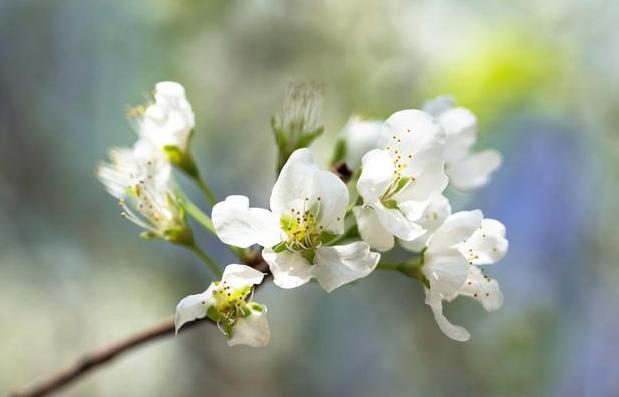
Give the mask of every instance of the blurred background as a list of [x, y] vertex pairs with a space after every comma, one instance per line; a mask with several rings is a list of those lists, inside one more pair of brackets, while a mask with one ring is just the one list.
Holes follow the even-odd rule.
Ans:
[[[203, 291], [211, 279], [198, 260], [179, 248], [138, 238], [139, 229], [121, 218], [116, 204], [97, 181], [93, 171], [110, 146], [131, 145], [136, 138], [125, 118], [126, 107], [142, 103], [157, 80], [176, 80], [185, 85], [199, 123], [193, 149], [204, 175], [220, 197], [233, 193], [249, 194], [255, 204], [267, 204], [274, 175], [275, 151], [269, 126], [271, 114], [279, 111], [289, 81], [312, 80], [324, 83], [323, 120], [327, 132], [319, 145], [329, 145], [352, 112], [381, 119], [402, 108], [419, 107], [424, 100], [448, 93], [480, 116], [480, 146], [501, 149], [505, 162], [488, 186], [468, 195], [452, 193], [457, 209], [479, 208], [506, 224], [511, 245], [507, 258], [487, 271], [500, 281], [506, 301], [501, 311], [488, 314], [474, 301], [461, 299], [447, 306], [448, 317], [472, 331], [472, 339], [463, 345], [447, 338], [437, 329], [418, 282], [395, 274], [376, 272], [362, 282], [327, 295], [315, 283], [289, 292], [270, 285], [259, 291], [258, 300], [269, 306], [273, 342], [267, 349], [227, 348], [217, 328], [206, 326], [144, 346], [59, 394], [67, 396], [519, 396], [619, 396], [618, 228], [619, 126], [619, 3], [605, 0], [491, 1], [324, 0], [320, 1], [250, 0], [202, 1], [172, 0], [112, 2], [103, 0], [1, 0], [0, 13], [0, 394], [41, 377], [90, 349], [128, 335], [172, 313], [177, 302], [186, 295]], [[200, 243], [224, 264], [233, 259], [214, 238], [200, 233]], [[198, 194], [182, 177], [180, 182], [198, 200]]]

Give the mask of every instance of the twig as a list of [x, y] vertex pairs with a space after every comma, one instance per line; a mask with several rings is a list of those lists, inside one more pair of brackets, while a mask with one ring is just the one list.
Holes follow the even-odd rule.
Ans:
[[[171, 316], [150, 327], [121, 340], [100, 348], [84, 355], [74, 363], [53, 373], [46, 378], [32, 384], [20, 390], [9, 393], [9, 397], [39, 397], [51, 394], [80, 379], [86, 374], [111, 361], [118, 356], [142, 345], [160, 338], [174, 335], [175, 328], [174, 317]], [[244, 255], [243, 262], [257, 270], [268, 273], [268, 266], [257, 251], [247, 250]], [[204, 323], [214, 324], [211, 320], [206, 318], [184, 325], [182, 331]]]

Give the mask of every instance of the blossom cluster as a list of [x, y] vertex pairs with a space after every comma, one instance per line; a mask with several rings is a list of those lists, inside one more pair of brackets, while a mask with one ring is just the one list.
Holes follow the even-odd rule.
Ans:
[[[193, 112], [180, 83], [162, 82], [155, 86], [154, 102], [131, 112], [139, 139], [133, 148], [115, 148], [110, 151], [111, 162], [100, 166], [97, 173], [108, 192], [119, 199], [125, 217], [145, 229], [144, 237], [162, 239], [188, 247], [205, 259], [219, 278], [202, 293], [183, 298], [176, 307], [176, 331], [188, 322], [206, 317], [217, 324], [230, 345], [242, 344], [257, 347], [269, 344], [270, 332], [266, 316], [267, 307], [252, 300], [255, 288], [264, 282], [266, 274], [256, 269], [255, 261], [247, 261], [249, 253], [257, 254], [279, 288], [294, 289], [314, 280], [327, 292], [368, 276], [375, 270], [395, 270], [418, 280], [425, 290], [426, 300], [441, 331], [453, 340], [466, 341], [471, 337], [466, 328], [450, 323], [443, 313], [443, 304], [463, 295], [478, 300], [487, 312], [500, 309], [503, 299], [498, 283], [483, 273], [480, 266], [496, 263], [505, 255], [508, 247], [504, 226], [497, 220], [485, 218], [480, 210], [453, 212], [445, 192], [449, 185], [459, 191], [469, 191], [484, 186], [501, 163], [501, 155], [494, 150], [474, 151], [477, 138], [477, 120], [471, 111], [455, 105], [450, 98], [441, 97], [426, 104], [421, 110], [409, 109], [395, 112], [385, 120], [364, 120], [353, 116], [340, 132], [330, 167], [323, 168], [317, 163], [309, 146], [324, 131], [318, 124], [319, 91], [315, 85], [295, 86], [290, 92], [283, 117], [274, 119], [273, 128], [279, 152], [277, 179], [272, 188], [268, 209], [250, 206], [250, 198], [234, 194], [218, 202], [201, 179], [188, 149], [195, 121]], [[185, 212], [190, 213], [234, 252], [244, 264], [230, 264], [221, 272], [215, 263], [196, 246]], [[212, 205], [211, 216], [197, 211], [175, 184], [172, 170], [174, 165], [201, 185]], [[411, 253], [408, 260], [395, 264], [381, 262], [381, 255], [397, 247]]]

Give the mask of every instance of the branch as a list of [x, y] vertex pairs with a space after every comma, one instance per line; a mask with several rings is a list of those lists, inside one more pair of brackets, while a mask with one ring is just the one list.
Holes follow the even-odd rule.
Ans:
[[[72, 364], [58, 370], [47, 377], [20, 390], [9, 393], [9, 397], [37, 397], [46, 396], [59, 390], [66, 386], [79, 380], [88, 373], [111, 361], [118, 356], [128, 352], [142, 345], [156, 340], [163, 337], [173, 336], [175, 330], [174, 317], [170, 316], [156, 324], [126, 338], [102, 347], [84, 355]], [[268, 266], [257, 251], [247, 250], [244, 255], [243, 262], [257, 270], [268, 273]], [[184, 325], [182, 331], [204, 323], [214, 324], [210, 319], [204, 318]]]

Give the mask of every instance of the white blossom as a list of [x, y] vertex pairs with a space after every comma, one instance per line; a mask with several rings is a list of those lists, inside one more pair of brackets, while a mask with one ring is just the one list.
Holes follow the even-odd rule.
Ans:
[[498, 221], [484, 218], [480, 210], [462, 211], [449, 216], [445, 220], [428, 239], [424, 254], [424, 262], [421, 269], [430, 284], [426, 290], [426, 302], [431, 308], [439, 328], [448, 336], [454, 340], [465, 341], [471, 337], [465, 328], [453, 324], [443, 315], [442, 301], [451, 301], [461, 295], [471, 297], [479, 301], [487, 311], [497, 310], [502, 306], [503, 298], [497, 282], [484, 275], [478, 266], [496, 263], [504, 256], [508, 248], [508, 242], [505, 237], [505, 227]]
[[146, 230], [149, 237], [156, 237], [185, 243], [185, 239], [190, 238], [189, 231], [185, 222], [183, 209], [174, 191], [175, 187], [171, 166], [165, 159], [162, 154], [147, 142], [140, 140], [131, 148], [114, 148], [109, 151], [110, 163], [103, 163], [98, 166], [97, 173], [99, 179], [110, 194], [118, 199], [124, 217]]
[[456, 188], [463, 191], [471, 190], [486, 185], [491, 175], [501, 164], [501, 154], [494, 150], [486, 150], [472, 153], [472, 148], [477, 140], [477, 120], [475, 115], [469, 110], [462, 107], [455, 107], [452, 99], [448, 97], [439, 97], [424, 105], [424, 110], [434, 115], [446, 134], [444, 155], [446, 172], [449, 178], [450, 184]]
[[251, 298], [254, 286], [262, 282], [264, 274], [248, 266], [236, 264], [229, 264], [225, 269], [220, 281], [211, 283], [205, 292], [184, 298], [177, 305], [175, 317], [175, 328], [177, 332], [184, 324], [207, 316], [216, 323], [227, 337], [229, 346], [242, 344], [254, 347], [262, 347], [268, 345], [270, 338], [270, 331], [266, 316], [267, 310], [266, 306], [254, 302]]
[[182, 153], [186, 152], [191, 133], [195, 126], [195, 118], [190, 104], [186, 98], [184, 87], [178, 83], [170, 81], [165, 81], [155, 84], [154, 103], [148, 105], [141, 116], [137, 121], [137, 127], [139, 136], [161, 150], [165, 150], [168, 148], [176, 148]]
[[362, 156], [362, 172], [357, 183], [357, 189], [363, 200], [363, 205], [353, 208], [361, 237], [373, 248], [382, 251], [390, 250], [394, 244], [394, 236], [405, 241], [412, 241], [423, 235], [425, 231], [420, 222], [426, 208], [434, 198], [446, 188], [448, 180], [444, 172], [442, 157], [444, 138], [443, 131], [430, 115], [418, 110], [403, 110], [393, 114], [384, 123], [381, 133], [384, 149], [375, 149]]
[[274, 283], [283, 288], [294, 288], [306, 283], [314, 277], [328, 293], [342, 285], [368, 275], [374, 269], [380, 258], [379, 254], [370, 252], [370, 247], [365, 242], [354, 242], [349, 244], [329, 246], [329, 242], [344, 232], [344, 220], [349, 200], [349, 194], [345, 184], [334, 174], [317, 166], [309, 149], [297, 149], [290, 157], [284, 166], [273, 188], [270, 200], [270, 210], [249, 207], [249, 199], [244, 196], [230, 196], [213, 207], [212, 218], [216, 233], [224, 243], [244, 248], [256, 244], [263, 246], [262, 256], [269, 265], [274, 277]]
[[353, 115], [339, 133], [341, 139], [345, 145], [343, 161], [344, 160], [349, 169], [353, 170], [358, 168], [361, 164], [362, 157], [369, 151], [378, 147], [380, 141], [383, 121], [379, 120], [365, 120], [356, 115]]

